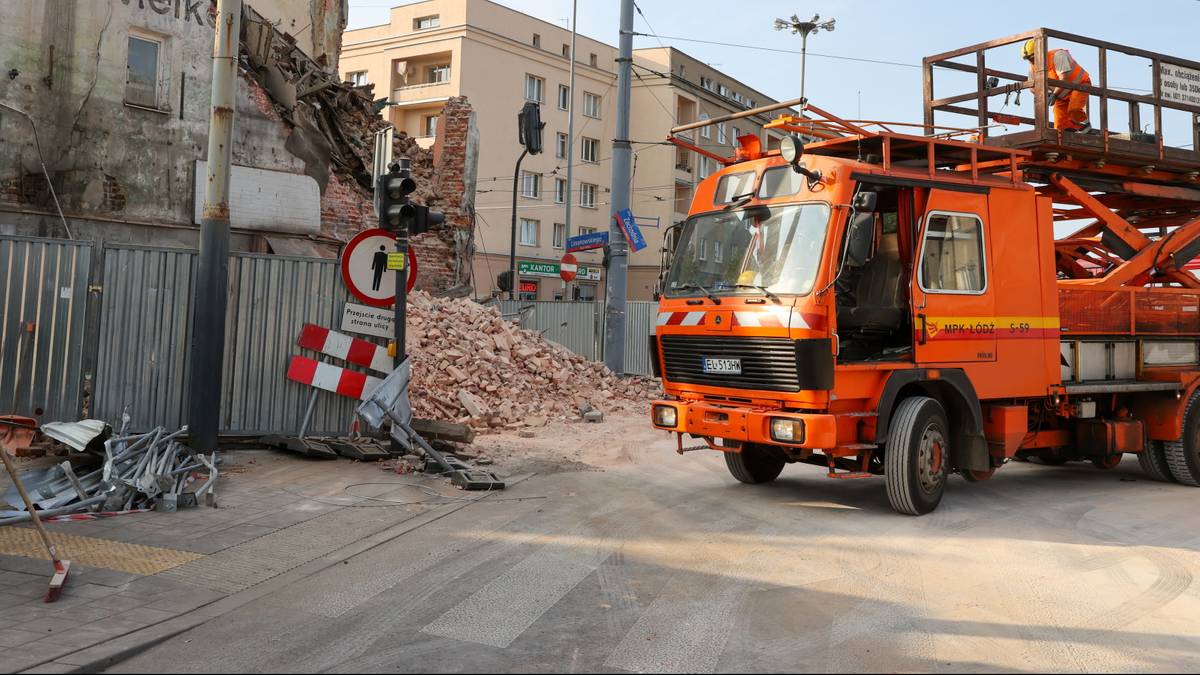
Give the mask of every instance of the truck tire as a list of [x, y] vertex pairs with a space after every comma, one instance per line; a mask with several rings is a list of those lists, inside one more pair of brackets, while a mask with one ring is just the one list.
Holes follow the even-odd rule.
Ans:
[[1164, 442], [1165, 454], [1172, 477], [1180, 483], [1195, 487], [1200, 487], [1200, 391], [1196, 391], [1189, 399], [1183, 417], [1182, 436], [1179, 440]]
[[939, 402], [929, 397], [912, 397], [904, 400], [898, 405], [892, 416], [884, 454], [886, 484], [890, 505], [899, 513], [917, 516], [932, 512], [939, 504], [943, 495], [949, 471], [949, 442], [950, 432], [945, 411]]
[[1155, 481], [1170, 483], [1175, 482], [1166, 455], [1164, 443], [1160, 441], [1150, 441], [1144, 451], [1137, 455], [1139, 464], [1148, 477]]
[[761, 446], [750, 444], [746, 444], [741, 453], [724, 452], [727, 467], [732, 476], [742, 483], [751, 484], [760, 484], [772, 481], [780, 475], [785, 464], [785, 460], [771, 453]]

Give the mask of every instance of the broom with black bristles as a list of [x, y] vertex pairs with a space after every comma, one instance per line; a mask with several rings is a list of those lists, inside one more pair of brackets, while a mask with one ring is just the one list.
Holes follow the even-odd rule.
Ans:
[[56, 601], [60, 596], [68, 575], [71, 562], [58, 559], [55, 546], [51, 541], [38, 515], [33, 503], [20, 480], [18, 474], [9, 457], [7, 450], [0, 446], [0, 457], [3, 461], [5, 467], [24, 502], [34, 524], [47, 548], [54, 565], [54, 573], [51, 578], [48, 590], [44, 598], [44, 602], [49, 603]]

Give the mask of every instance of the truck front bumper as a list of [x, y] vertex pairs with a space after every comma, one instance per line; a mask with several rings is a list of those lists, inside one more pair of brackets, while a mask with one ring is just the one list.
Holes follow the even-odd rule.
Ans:
[[[653, 403], [651, 409], [652, 424], [659, 429], [713, 439], [717, 438], [756, 444], [764, 444], [805, 449], [831, 449], [838, 446], [837, 419], [830, 414], [795, 413], [769, 409], [738, 407], [695, 401], [676, 401], [660, 400]], [[776, 432], [787, 430], [789, 433], [773, 433], [773, 426]], [[790, 439], [780, 437], [791, 435]]]

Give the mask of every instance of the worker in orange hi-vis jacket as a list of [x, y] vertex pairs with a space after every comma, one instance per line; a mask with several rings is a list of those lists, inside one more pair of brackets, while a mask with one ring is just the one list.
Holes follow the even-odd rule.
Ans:
[[[1091, 129], [1088, 113], [1089, 96], [1086, 92], [1055, 87], [1051, 90], [1049, 103], [1053, 106], [1054, 116], [1054, 127], [1060, 130], [1078, 132], [1086, 132]], [[1092, 85], [1090, 77], [1066, 49], [1051, 49], [1047, 56], [1047, 74], [1050, 79], [1079, 84]], [[1022, 48], [1022, 57], [1030, 63], [1031, 71], [1034, 66], [1036, 41], [1031, 39], [1025, 42]]]

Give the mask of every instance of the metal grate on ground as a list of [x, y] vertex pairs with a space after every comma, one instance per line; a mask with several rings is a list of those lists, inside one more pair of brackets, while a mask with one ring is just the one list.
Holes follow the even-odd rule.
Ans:
[[[203, 557], [196, 553], [83, 536], [51, 533], [51, 538], [57, 549], [60, 557], [77, 564], [147, 576], [154, 575]], [[8, 555], [49, 560], [48, 554], [42, 541], [35, 530], [27, 527], [0, 527], [0, 555]]]

